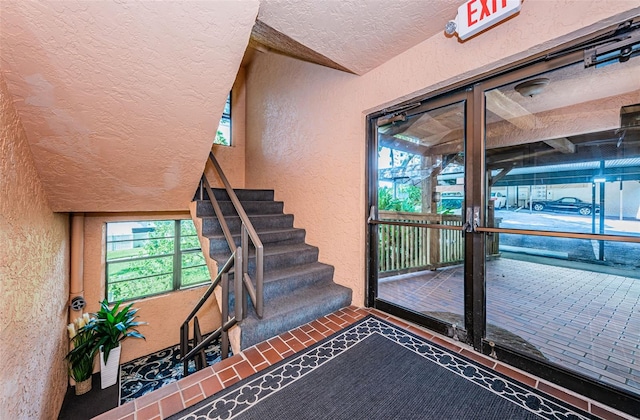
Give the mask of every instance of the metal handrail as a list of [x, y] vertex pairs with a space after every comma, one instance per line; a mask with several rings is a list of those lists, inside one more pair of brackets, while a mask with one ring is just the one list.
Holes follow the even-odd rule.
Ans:
[[[263, 262], [264, 256], [263, 245], [256, 232], [238, 198], [228, 181], [214, 155], [210, 153], [210, 159], [224, 185], [228, 195], [242, 223], [241, 228], [241, 244], [237, 247], [220, 206], [207, 179], [206, 174], [202, 176], [200, 194], [201, 200], [203, 194], [202, 189], [206, 189], [208, 196], [225, 238], [231, 251], [231, 256], [223, 266], [204, 294], [182, 324], [180, 334], [180, 351], [183, 364], [184, 376], [188, 375], [189, 360], [195, 359], [197, 368], [202, 363], [200, 358], [196, 359], [213, 340], [221, 336], [221, 355], [223, 359], [228, 356], [229, 341], [228, 330], [241, 321], [247, 312], [247, 296], [249, 296], [255, 308], [258, 317], [263, 318]], [[196, 316], [198, 312], [220, 284], [222, 288], [222, 296], [220, 304], [221, 312], [221, 326], [202, 341]], [[255, 248], [256, 264], [256, 283], [255, 288], [248, 272], [249, 246], [249, 239]], [[234, 267], [235, 316], [229, 318], [229, 273]], [[189, 350], [189, 323], [194, 319], [194, 347]]]
[[575, 232], [552, 231], [542, 230], [516, 229], [485, 227], [476, 227], [476, 232], [513, 234], [529, 235], [534, 236], [557, 237], [588, 240], [604, 240], [614, 242], [623, 242], [640, 243], [640, 237], [620, 235], [602, 234], [595, 234]]
[[203, 185], [208, 193], [209, 199], [211, 203], [217, 218], [221, 226], [223, 233], [232, 253], [236, 251], [236, 245], [225, 218], [219, 205], [215, 197], [207, 179], [203, 174], [202, 181]]
[[[485, 227], [478, 226], [474, 228], [476, 232], [529, 235], [534, 236], [559, 237], [566, 238], [590, 240], [604, 240], [614, 242], [623, 242], [640, 243], [640, 237], [624, 235], [598, 234], [583, 233], [577, 232], [552, 231], [542, 230], [516, 229], [505, 228]], [[367, 223], [373, 225], [387, 225], [426, 228], [448, 230], [465, 230], [465, 226], [454, 226], [438, 224], [430, 224], [411, 222], [406, 222], [390, 221], [368, 218]]]
[[[243, 307], [246, 306], [246, 297], [247, 293], [251, 299], [258, 317], [262, 318], [263, 314], [264, 298], [263, 287], [264, 247], [243, 207], [216, 159], [213, 153], [210, 151], [209, 158], [217, 172], [234, 207], [242, 223], [241, 232], [241, 244], [243, 264], [241, 266], [241, 273], [236, 272], [236, 276], [242, 280], [243, 287], [242, 298]], [[255, 249], [256, 266], [255, 281], [255, 287], [248, 273], [249, 247], [249, 240], [251, 240]], [[230, 233], [225, 231], [225, 227], [222, 228], [232, 253], [235, 248], [235, 243]], [[214, 206], [214, 210], [222, 226], [227, 224], [221, 211]], [[212, 203], [217, 203], [210, 188], [207, 188], [207, 192]], [[205, 186], [209, 185], [205, 178]], [[246, 314], [246, 307], [244, 309]]]
[[[243, 305], [236, 300], [234, 316], [229, 319], [229, 271], [236, 265], [242, 266], [242, 248], [237, 248], [232, 254], [220, 271], [207, 290], [187, 317], [181, 327], [181, 334], [180, 347], [184, 376], [188, 376], [188, 370], [189, 360], [193, 359], [200, 352], [214, 340], [221, 336], [222, 337], [221, 350], [223, 359], [227, 357], [229, 344], [228, 330], [243, 319]], [[202, 341], [196, 344], [193, 349], [187, 352], [189, 337], [188, 329], [189, 323], [195, 316], [214, 291], [218, 285], [222, 285], [221, 326]], [[234, 276], [234, 292], [236, 297], [240, 296], [242, 292], [242, 281], [240, 276]], [[194, 329], [194, 341], [196, 335]]]
[[[187, 317], [184, 322], [190, 322], [196, 314], [198, 312], [214, 291], [214, 290], [220, 283], [222, 279], [222, 275], [229, 272], [234, 265], [237, 255], [236, 257], [237, 252], [234, 251], [217, 275], [198, 302], [194, 308]], [[242, 314], [237, 315], [237, 308], [236, 311], [237, 318], [242, 319]]]

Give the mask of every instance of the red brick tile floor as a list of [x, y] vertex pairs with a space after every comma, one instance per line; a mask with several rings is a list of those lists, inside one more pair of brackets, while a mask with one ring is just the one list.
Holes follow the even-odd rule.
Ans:
[[[548, 360], [596, 379], [636, 393], [640, 393], [640, 280], [626, 277], [502, 258], [486, 261], [486, 276], [487, 322], [519, 336], [537, 348]], [[433, 271], [427, 271], [385, 278], [379, 284], [378, 297], [418, 312], [447, 312], [463, 315], [463, 267], [457, 266]], [[497, 337], [487, 337], [497, 342]]]
[[570, 391], [561, 388], [477, 353], [467, 346], [408, 323], [376, 310], [351, 306], [340, 310], [288, 332], [261, 343], [223, 361], [208, 367], [187, 377], [96, 417], [99, 420], [153, 420], [164, 419], [269, 366], [304, 349], [363, 318], [370, 313], [406, 329], [424, 338], [444, 345], [453, 351], [462, 354], [506, 375], [551, 394], [568, 403], [606, 419], [625, 419], [625, 415]]

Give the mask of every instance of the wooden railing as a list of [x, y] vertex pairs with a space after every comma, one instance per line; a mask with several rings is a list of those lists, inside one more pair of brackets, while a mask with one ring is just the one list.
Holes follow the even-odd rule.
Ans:
[[[464, 254], [464, 246], [461, 230], [450, 231], [442, 229], [429, 229], [425, 227], [389, 225], [381, 224], [379, 228], [379, 272], [391, 274], [416, 269], [432, 269], [462, 261]], [[427, 224], [438, 224], [454, 226], [462, 226], [462, 220], [461, 216], [402, 212], [379, 211], [378, 216], [381, 221], [388, 221]]]
[[[423, 269], [433, 269], [462, 263], [464, 259], [464, 247], [463, 232], [459, 229], [454, 230], [444, 229], [431, 229], [414, 225], [416, 224], [450, 226], [460, 227], [464, 224], [461, 216], [453, 215], [379, 211], [378, 216], [380, 221], [410, 223], [410, 226], [378, 224], [379, 246], [379, 274], [384, 275], [389, 275]], [[498, 253], [499, 241], [499, 234], [487, 235], [487, 255], [494, 255]], [[494, 220], [494, 226], [499, 226], [499, 220]]]

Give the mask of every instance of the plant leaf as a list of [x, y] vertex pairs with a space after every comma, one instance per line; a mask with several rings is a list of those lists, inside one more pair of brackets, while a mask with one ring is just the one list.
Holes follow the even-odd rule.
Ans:
[[127, 333], [128, 336], [136, 338], [146, 339], [142, 334], [136, 331], [131, 331]]

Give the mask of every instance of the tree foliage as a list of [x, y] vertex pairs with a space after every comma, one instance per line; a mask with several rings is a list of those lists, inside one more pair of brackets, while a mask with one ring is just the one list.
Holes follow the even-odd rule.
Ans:
[[229, 141], [228, 140], [220, 130], [218, 130], [215, 137], [214, 144], [218, 144], [227, 146], [229, 145]]
[[404, 198], [394, 197], [393, 190], [389, 187], [379, 187], [378, 205], [380, 210], [394, 211], [411, 212], [420, 212], [422, 205], [422, 195], [421, 190], [419, 187], [412, 185], [400, 185], [398, 188], [399, 195]]
[[[196, 284], [209, 279], [209, 275], [195, 230], [190, 220], [184, 220], [180, 222], [181, 233], [180, 244], [176, 244], [175, 222], [172, 220], [152, 222], [150, 227], [154, 227], [147, 238], [133, 240], [134, 245], [143, 244], [129, 257], [152, 257], [121, 262], [109, 263], [108, 283], [109, 301], [128, 299], [160, 293], [173, 290], [174, 275], [174, 264], [173, 259], [176, 246], [180, 246], [180, 266], [175, 269], [180, 271], [180, 282], [181, 286]], [[186, 252], [192, 249], [196, 252]]]

